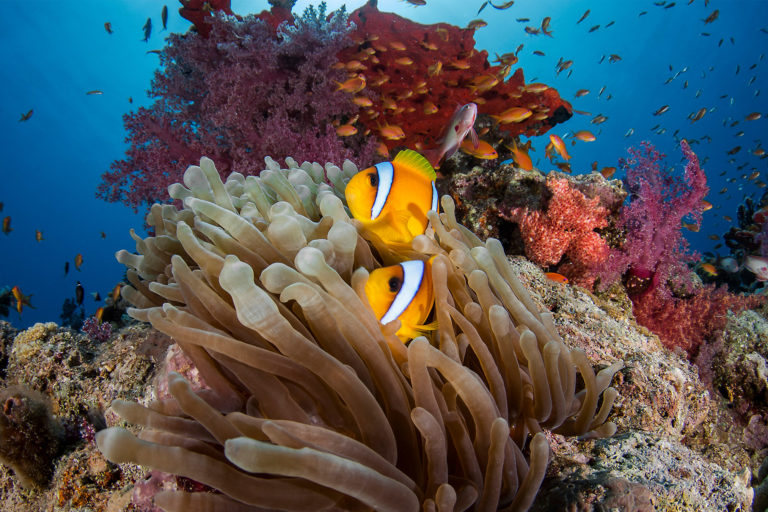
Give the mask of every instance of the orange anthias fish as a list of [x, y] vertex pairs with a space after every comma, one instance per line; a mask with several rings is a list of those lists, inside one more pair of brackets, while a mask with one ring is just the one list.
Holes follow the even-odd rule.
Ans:
[[567, 277], [561, 274], [553, 272], [549, 272], [545, 273], [545, 275], [548, 279], [562, 284], [568, 284], [569, 281]]
[[81, 266], [83, 262], [83, 257], [81, 253], [78, 253], [75, 257], [74, 262], [77, 270], [79, 271]]
[[513, 107], [504, 111], [497, 115], [491, 115], [490, 117], [497, 121], [500, 124], [517, 123], [525, 120], [532, 116], [533, 112], [529, 109], [524, 107]]
[[357, 128], [353, 125], [349, 124], [345, 124], [340, 126], [336, 128], [337, 135], [344, 137], [354, 135], [358, 133]]
[[377, 236], [384, 243], [397, 246], [409, 246], [414, 237], [424, 233], [428, 223], [426, 212], [438, 210], [438, 194], [434, 184], [436, 177], [435, 170], [423, 156], [413, 150], [404, 150], [399, 152], [392, 162], [383, 162], [360, 172], [350, 180], [345, 190], [347, 204], [353, 217], [362, 223], [365, 229]]
[[384, 325], [399, 318], [401, 325], [396, 334], [403, 343], [436, 328], [435, 324], [424, 325], [434, 304], [434, 299], [430, 263], [417, 260], [409, 260], [396, 265], [376, 269], [371, 272], [365, 286], [365, 293], [376, 317]]
[[590, 132], [586, 130], [582, 130], [575, 133], [574, 134], [574, 138], [585, 142], [595, 141], [596, 139], [595, 135]]
[[440, 163], [444, 158], [448, 158], [456, 152], [463, 142], [467, 135], [469, 134], [473, 145], [477, 148], [478, 140], [478, 136], [474, 129], [474, 125], [477, 115], [477, 105], [474, 103], [468, 103], [456, 109], [454, 113], [446, 126], [437, 148], [425, 152], [426, 159], [436, 168], [439, 168]]
[[400, 126], [394, 125], [387, 125], [379, 129], [379, 131], [382, 137], [388, 140], [400, 140], [405, 138], [404, 132]]
[[363, 90], [366, 86], [366, 79], [362, 76], [357, 76], [352, 78], [351, 78], [342, 83], [336, 82], [338, 86], [336, 91], [341, 91], [349, 93], [357, 93]]
[[533, 167], [532, 161], [528, 153], [525, 148], [521, 148], [517, 146], [516, 142], [514, 142], [512, 147], [508, 147], [512, 153], [513, 160], [518, 167], [523, 169], [527, 171], [532, 171]]
[[32, 306], [30, 301], [32, 295], [27, 295], [23, 294], [18, 286], [14, 286], [12, 289], [12, 293], [17, 302], [16, 307], [17, 311], [21, 314], [23, 309], [23, 306], [27, 306], [34, 309], [34, 306]]
[[565, 144], [561, 138], [557, 135], [551, 134], [549, 137], [555, 149], [561, 157], [568, 161], [571, 158], [567, 151]]
[[469, 140], [465, 139], [459, 148], [465, 153], [477, 158], [485, 160], [492, 160], [498, 158], [498, 153], [490, 144], [482, 140], [478, 140], [478, 144], [476, 146]]
[[35, 238], [37, 242], [44, 240], [44, 239], [40, 230], [36, 230], [35, 234]]
[[6, 216], [3, 220], [2, 226], [2, 230], [4, 234], [8, 235], [12, 230], [11, 225], [11, 218], [10, 216]]
[[113, 289], [110, 294], [111, 300], [112, 298], [113, 303], [116, 303], [119, 299], [122, 286], [119, 282]]

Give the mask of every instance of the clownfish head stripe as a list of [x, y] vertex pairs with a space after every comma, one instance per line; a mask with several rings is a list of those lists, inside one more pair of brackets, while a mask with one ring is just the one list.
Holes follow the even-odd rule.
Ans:
[[438, 210], [438, 192], [435, 185], [435, 182], [432, 182], [432, 194], [431, 211], [433, 211], [437, 212]]
[[423, 261], [417, 260], [413, 260], [400, 263], [403, 273], [403, 281], [399, 290], [388, 310], [381, 319], [382, 324], [388, 323], [398, 318], [406, 309], [411, 303], [420, 289], [425, 270], [425, 265]]
[[371, 220], [374, 220], [379, 217], [386, 203], [392, 188], [394, 177], [394, 168], [391, 162], [381, 162], [374, 166], [377, 172], [378, 185], [376, 191], [376, 197], [371, 209]]

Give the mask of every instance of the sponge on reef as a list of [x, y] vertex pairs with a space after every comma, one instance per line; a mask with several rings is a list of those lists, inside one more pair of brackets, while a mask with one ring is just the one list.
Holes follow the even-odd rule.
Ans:
[[42, 395], [28, 388], [20, 386], [13, 386], [0, 390], [0, 462], [12, 468], [25, 488], [43, 487], [49, 482], [53, 473], [54, 461], [60, 449], [63, 430], [51, 412], [48, 403]]

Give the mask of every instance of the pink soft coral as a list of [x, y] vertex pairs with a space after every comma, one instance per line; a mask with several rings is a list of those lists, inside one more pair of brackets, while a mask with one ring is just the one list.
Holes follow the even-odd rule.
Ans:
[[518, 223], [524, 241], [526, 254], [530, 260], [542, 266], [557, 265], [565, 254], [568, 259], [559, 270], [577, 284], [591, 287], [594, 280], [593, 273], [595, 268], [606, 260], [608, 253], [608, 245], [593, 229], [607, 227], [608, 210], [600, 205], [599, 197], [588, 199], [579, 191], [571, 186], [567, 179], [548, 177], [547, 186], [551, 194], [546, 211], [531, 211], [526, 208], [512, 208], [509, 213], [509, 218]]
[[182, 172], [204, 155], [212, 158], [223, 177], [235, 170], [246, 175], [257, 174], [263, 169], [265, 155], [280, 160], [290, 155], [299, 160], [340, 162], [351, 157], [359, 164], [371, 163], [375, 148], [373, 141], [359, 135], [342, 139], [336, 135], [333, 122], [353, 116], [358, 109], [344, 93], [336, 93], [334, 80], [343, 80], [346, 74], [333, 68], [338, 51], [350, 43], [346, 13], [341, 10], [328, 17], [322, 8], [307, 8], [304, 15], [281, 25], [275, 30], [264, 13], [239, 20], [218, 15], [210, 18], [211, 31], [207, 38], [193, 32], [169, 35], [169, 43], [160, 56], [162, 69], [156, 73], [150, 93], [156, 103], [125, 116], [129, 147], [126, 158], [113, 163], [110, 171], [103, 175], [97, 194], [108, 201], [122, 201], [135, 209], [165, 198], [167, 185], [181, 180]]
[[688, 161], [682, 179], [663, 169], [660, 163], [664, 155], [660, 153], [649, 143], [643, 142], [640, 148], [630, 148], [630, 159], [623, 164], [626, 171], [626, 183], [630, 196], [631, 203], [622, 209], [621, 224], [626, 231], [626, 241], [620, 249], [613, 250], [600, 276], [604, 285], [614, 282], [628, 271], [628, 287], [630, 294], [637, 294], [649, 289], [659, 288], [663, 296], [671, 296], [667, 283], [670, 278], [690, 274], [685, 263], [694, 259], [697, 255], [687, 253], [688, 244], [681, 232], [682, 219], [689, 218], [698, 226], [704, 209], [703, 199], [709, 191], [705, 174], [687, 142], [683, 140], [680, 147]]

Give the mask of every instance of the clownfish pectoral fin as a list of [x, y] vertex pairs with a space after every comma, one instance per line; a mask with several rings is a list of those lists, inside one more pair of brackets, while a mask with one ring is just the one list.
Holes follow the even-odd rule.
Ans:
[[408, 220], [413, 217], [409, 211], [400, 211], [398, 212], [389, 212], [377, 222], [375, 227], [371, 226], [371, 231], [384, 243], [389, 245], [406, 243], [409, 245], [413, 237], [408, 230]]
[[425, 213], [420, 210], [417, 205], [413, 203], [409, 203], [407, 209], [408, 216], [406, 220], [406, 228], [409, 234], [413, 237], [423, 234], [428, 223], [428, 221]]
[[419, 325], [414, 326], [415, 329], [420, 331], [427, 332], [437, 330], [438, 326], [438, 321], [434, 321], [427, 324]]
[[406, 149], [399, 152], [392, 162], [394, 164], [398, 164], [422, 175], [431, 181], [436, 180], [436, 173], [433, 167], [425, 157], [413, 150]]

